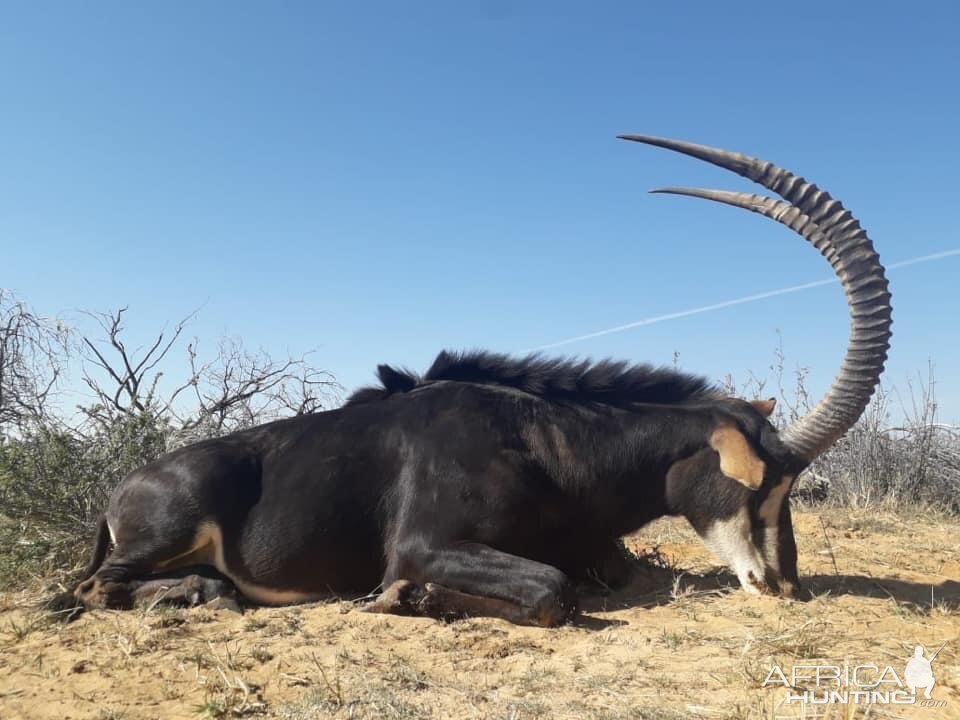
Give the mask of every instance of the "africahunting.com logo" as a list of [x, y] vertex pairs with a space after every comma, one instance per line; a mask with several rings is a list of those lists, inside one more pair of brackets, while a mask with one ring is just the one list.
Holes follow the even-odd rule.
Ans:
[[778, 665], [771, 666], [763, 684], [764, 688], [786, 688], [786, 695], [780, 705], [829, 705], [833, 704], [854, 705], [913, 705], [936, 708], [945, 706], [945, 701], [933, 699], [931, 693], [936, 683], [933, 663], [946, 643], [928, 658], [924, 647], [917, 645], [913, 654], [899, 671], [892, 665], [883, 666], [872, 663], [850, 664], [847, 660], [840, 664], [796, 664], [786, 670]]

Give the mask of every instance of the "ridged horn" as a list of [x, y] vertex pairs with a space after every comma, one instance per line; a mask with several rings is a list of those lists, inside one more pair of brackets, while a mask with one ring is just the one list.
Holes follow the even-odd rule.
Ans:
[[692, 196], [720, 202], [759, 213], [789, 227], [810, 242], [830, 263], [844, 288], [851, 317], [850, 337], [846, 354], [839, 371], [827, 393], [807, 415], [793, 423], [783, 432], [782, 439], [794, 453], [809, 462], [829, 447], [855, 423], [867, 406], [882, 373], [891, 335], [891, 298], [883, 267], [869, 237], [849, 211], [839, 202], [813, 184], [771, 163], [738, 153], [696, 144], [643, 135], [624, 135], [619, 137], [680, 152], [735, 172], [760, 184], [784, 198], [785, 202], [754, 194], [691, 188], [666, 188], [654, 191]]

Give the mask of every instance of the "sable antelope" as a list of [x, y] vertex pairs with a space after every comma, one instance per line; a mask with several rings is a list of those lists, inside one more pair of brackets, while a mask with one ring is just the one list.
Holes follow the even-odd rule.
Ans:
[[738, 173], [779, 194], [784, 201], [744, 193], [678, 188], [657, 191], [710, 199], [754, 211], [790, 227], [817, 248], [833, 266], [846, 292], [853, 326], [846, 357], [828, 393], [810, 413], [779, 434], [767, 419], [774, 404], [726, 398], [700, 378], [650, 366], [508, 357], [486, 353], [442, 353], [422, 377], [384, 365], [379, 368], [380, 387], [361, 389], [340, 409], [276, 422], [177, 450], [127, 476], [113, 494], [99, 529], [91, 563], [75, 594], [86, 605], [126, 605], [162, 587], [193, 600], [223, 591], [224, 583], [194, 575], [197, 568], [214, 568], [252, 602], [267, 604], [295, 603], [353, 589], [386, 588], [372, 608], [392, 612], [495, 615], [520, 623], [551, 625], [564, 621], [576, 607], [572, 582], [592, 570], [616, 576], [618, 538], [665, 514], [685, 516], [719, 558], [733, 569], [745, 590], [794, 596], [800, 588], [788, 497], [797, 474], [848, 429], [864, 410], [882, 371], [891, 334], [890, 299], [882, 266], [869, 238], [851, 214], [825, 192], [771, 163], [707, 146], [631, 134], [622, 138], [678, 151]]

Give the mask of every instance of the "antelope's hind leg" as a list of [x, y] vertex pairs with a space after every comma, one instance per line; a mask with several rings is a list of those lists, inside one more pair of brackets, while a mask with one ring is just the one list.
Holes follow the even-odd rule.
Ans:
[[228, 580], [207, 575], [205, 568], [194, 568], [197, 572], [171, 577], [152, 577], [144, 579], [110, 580], [91, 578], [78, 589], [76, 596], [86, 607], [93, 608], [101, 607], [120, 609], [129, 609], [136, 606], [162, 605], [188, 607], [200, 605], [217, 598], [224, 598], [226, 607], [239, 610], [235, 586]]
[[[115, 532], [110, 530], [117, 544], [92, 575], [77, 586], [74, 595], [86, 608], [109, 608], [128, 609], [137, 604], [152, 602], [160, 598], [171, 604], [196, 604], [230, 592], [231, 585], [214, 571], [212, 538], [202, 531], [199, 523], [169, 523], [162, 520], [154, 523], [120, 523]], [[131, 532], [130, 526], [137, 528]]]
[[183, 573], [172, 577], [153, 578], [131, 582], [132, 605], [155, 605], [156, 604], [189, 607], [200, 605], [219, 598], [223, 600], [223, 607], [239, 611], [238, 595], [234, 586], [230, 581], [213, 572], [208, 573], [206, 568], [191, 568]]

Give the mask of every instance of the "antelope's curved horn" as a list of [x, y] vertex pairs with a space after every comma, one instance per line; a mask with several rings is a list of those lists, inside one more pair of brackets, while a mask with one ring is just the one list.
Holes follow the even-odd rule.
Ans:
[[785, 202], [754, 194], [691, 188], [666, 188], [654, 191], [704, 198], [753, 211], [786, 225], [813, 244], [830, 263], [841, 282], [847, 298], [851, 320], [850, 337], [846, 354], [839, 371], [826, 394], [809, 413], [786, 429], [782, 436], [784, 443], [795, 453], [809, 462], [830, 446], [854, 424], [867, 406], [883, 370], [891, 335], [891, 298], [883, 267], [869, 237], [849, 211], [839, 202], [813, 184], [771, 163], [744, 155], [706, 146], [643, 135], [622, 135], [621, 138], [674, 150], [706, 161], [742, 175], [777, 193]]

